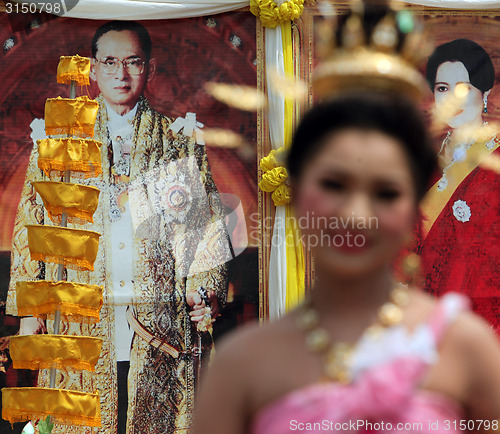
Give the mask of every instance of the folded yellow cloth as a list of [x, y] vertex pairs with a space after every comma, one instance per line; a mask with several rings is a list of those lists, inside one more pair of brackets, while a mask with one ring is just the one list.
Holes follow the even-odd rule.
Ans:
[[[280, 206], [288, 204], [291, 200], [291, 189], [286, 183], [288, 176], [286, 168], [281, 166], [279, 166], [268, 170], [262, 174], [262, 178], [258, 185], [261, 190], [267, 192], [272, 192], [271, 196], [275, 206]], [[261, 166], [262, 168], [262, 161]]]
[[56, 422], [63, 424], [96, 427], [101, 426], [100, 405], [99, 397], [98, 393], [87, 393], [69, 390], [59, 389], [37, 388], [22, 387], [18, 388], [2, 388], [2, 418], [12, 423], [36, 419], [44, 419], [48, 416], [53, 417]]
[[35, 189], [42, 199], [45, 207], [51, 220], [59, 224], [63, 212], [67, 213], [68, 221], [75, 220], [75, 223], [81, 223], [82, 220], [93, 223], [93, 215], [98, 205], [100, 189], [94, 187], [70, 183], [43, 181], [38, 182], [31, 182]]
[[40, 280], [38, 281], [20, 281], [16, 282], [16, 298], [18, 313], [19, 316], [32, 316], [39, 317], [43, 319], [50, 318], [55, 311], [59, 310], [62, 316], [69, 321], [76, 322], [87, 322], [94, 323], [99, 321], [99, 312], [103, 304], [102, 291], [101, 286], [80, 283], [61, 281], [57, 282]]
[[45, 129], [47, 135], [60, 135], [65, 134], [81, 136], [88, 136], [92, 137], [94, 134], [94, 127], [99, 105], [97, 101], [89, 99], [87, 96], [82, 96], [75, 99], [61, 98], [62, 97], [46, 99], [45, 110]]
[[93, 267], [97, 254], [100, 234], [93, 231], [66, 228], [62, 227], [37, 225], [27, 225], [28, 235], [28, 244], [32, 260], [62, 264], [70, 268], [94, 271]]
[[57, 83], [69, 84], [73, 81], [76, 81], [80, 86], [89, 85], [90, 63], [90, 58], [82, 57], [77, 54], [73, 56], [60, 56], [60, 59], [57, 70]]
[[98, 338], [82, 336], [50, 335], [41, 334], [35, 335], [12, 336], [10, 339], [10, 355], [15, 369], [30, 369], [34, 370], [54, 368], [61, 370], [69, 369], [94, 371], [95, 367], [100, 355], [102, 343], [102, 339]]
[[87, 178], [99, 176], [102, 172], [101, 157], [100, 147], [101, 143], [97, 141], [89, 139], [77, 139], [73, 138], [53, 139], [38, 140], [38, 167], [49, 177], [52, 170], [63, 172], [67, 170], [84, 173]]

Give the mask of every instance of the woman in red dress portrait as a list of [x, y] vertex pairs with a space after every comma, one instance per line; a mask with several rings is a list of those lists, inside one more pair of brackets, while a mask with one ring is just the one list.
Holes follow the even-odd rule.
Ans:
[[500, 333], [500, 276], [499, 272], [500, 254], [500, 175], [483, 163], [500, 155], [499, 142], [492, 126], [483, 121], [483, 116], [488, 110], [488, 97], [494, 85], [495, 73], [490, 56], [479, 44], [467, 39], [457, 39], [437, 47], [429, 59], [426, 72], [426, 78], [434, 94], [436, 120], [444, 121], [447, 131], [439, 151], [441, 169], [421, 206], [422, 217], [420, 250], [427, 287], [437, 295], [452, 291], [463, 293], [472, 299], [475, 310], [486, 318], [496, 331]]

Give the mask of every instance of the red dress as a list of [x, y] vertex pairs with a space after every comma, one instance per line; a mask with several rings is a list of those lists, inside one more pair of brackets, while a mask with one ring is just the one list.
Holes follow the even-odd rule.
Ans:
[[422, 205], [421, 235], [419, 247], [427, 291], [438, 296], [452, 291], [467, 295], [472, 301], [474, 310], [481, 315], [500, 333], [500, 173], [476, 164], [483, 158], [496, 159], [500, 158], [499, 140], [494, 138], [488, 142], [475, 142], [453, 166], [443, 170], [444, 174], [430, 190]]

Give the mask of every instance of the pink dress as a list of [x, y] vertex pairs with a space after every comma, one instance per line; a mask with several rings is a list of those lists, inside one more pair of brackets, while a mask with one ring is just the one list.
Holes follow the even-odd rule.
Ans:
[[261, 409], [253, 419], [251, 434], [281, 434], [295, 432], [358, 432], [363, 433], [376, 432], [452, 433], [460, 431], [460, 421], [464, 419], [463, 409], [452, 399], [440, 393], [418, 388], [428, 368], [438, 359], [437, 347], [447, 327], [460, 311], [468, 308], [468, 299], [454, 293], [450, 293], [442, 297], [437, 308], [429, 321], [420, 325], [411, 333], [401, 326], [395, 326], [387, 329], [378, 336], [362, 336], [354, 353], [351, 369], [354, 380], [351, 384], [343, 385], [336, 383], [316, 383], [294, 391], [270, 403]]

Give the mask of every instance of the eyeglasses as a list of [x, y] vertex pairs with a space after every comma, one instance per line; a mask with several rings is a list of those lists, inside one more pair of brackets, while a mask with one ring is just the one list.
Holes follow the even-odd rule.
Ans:
[[141, 60], [140, 58], [136, 58], [121, 60], [114, 58], [107, 58], [109, 59], [102, 60], [96, 59], [102, 66], [102, 71], [106, 74], [113, 74], [117, 72], [120, 64], [121, 63], [127, 72], [132, 75], [138, 75], [143, 74], [144, 70], [145, 61]]

